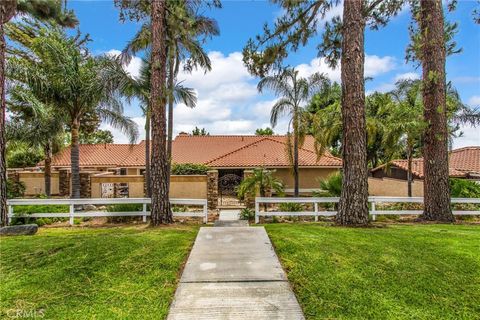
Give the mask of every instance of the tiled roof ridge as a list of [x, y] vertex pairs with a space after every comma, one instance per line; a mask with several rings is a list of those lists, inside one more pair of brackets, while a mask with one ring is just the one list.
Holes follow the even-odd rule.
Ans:
[[[220, 156], [214, 158], [210, 160], [205, 163], [207, 165], [213, 162], [226, 157], [230, 155], [240, 151], [241, 150], [248, 148], [253, 145], [267, 139], [264, 137], [252, 142], [244, 145], [234, 150], [228, 152]], [[258, 137], [260, 137], [259, 135]]]
[[[330, 154], [324, 153], [317, 158], [319, 158], [324, 156], [325, 157], [331, 158], [337, 160], [342, 160], [338, 157], [336, 157]], [[309, 149], [307, 149], [302, 146], [298, 148], [300, 149], [298, 150], [302, 150], [308, 152], [317, 156], [319, 155], [314, 151]], [[282, 142], [274, 139], [268, 138], [271, 136], [266, 136], [267, 138], [268, 139], [272, 141], [286, 145], [286, 142]], [[286, 134], [285, 137], [288, 137]]]
[[457, 149], [452, 150], [451, 153], [454, 153], [467, 150], [480, 150], [480, 146], [464, 146], [466, 147], [462, 147]]

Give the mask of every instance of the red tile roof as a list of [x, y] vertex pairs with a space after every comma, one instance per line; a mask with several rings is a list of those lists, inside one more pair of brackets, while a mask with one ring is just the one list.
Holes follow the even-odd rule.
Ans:
[[[469, 175], [480, 175], [480, 146], [472, 146], [470, 147], [466, 147], [454, 150], [450, 153], [449, 160], [449, 173], [450, 177], [465, 177]], [[420, 158], [412, 160], [412, 173], [419, 178], [424, 178], [423, 165], [423, 158]], [[391, 164], [406, 171], [408, 170], [408, 160], [392, 160]], [[385, 167], [384, 165], [371, 170], [375, 171]]]
[[[289, 167], [290, 163], [286, 151], [287, 136], [240, 136], [232, 135], [204, 136], [178, 135], [173, 142], [173, 163], [196, 163], [205, 164], [214, 168], [242, 168], [263, 166], [268, 167]], [[140, 167], [145, 166], [145, 140], [135, 145], [102, 144], [96, 145], [80, 145], [80, 167], [112, 166], [119, 167]], [[319, 158], [315, 153], [313, 137], [308, 136], [299, 152], [299, 161], [301, 167], [342, 167], [341, 159], [333, 156], [327, 152]], [[70, 148], [67, 148], [54, 156], [52, 166], [70, 166]]]

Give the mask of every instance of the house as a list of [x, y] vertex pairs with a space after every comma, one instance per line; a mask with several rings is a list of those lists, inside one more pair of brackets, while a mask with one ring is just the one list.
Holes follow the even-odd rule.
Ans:
[[[449, 157], [449, 176], [453, 178], [459, 178], [480, 180], [480, 146], [469, 146], [451, 151]], [[371, 170], [372, 177], [379, 178], [386, 177], [403, 180], [407, 180], [408, 164], [408, 160], [392, 160], [389, 165], [382, 165]], [[412, 171], [413, 179], [418, 179], [422, 180], [424, 178], [423, 163], [423, 158], [412, 159]]]
[[[173, 163], [182, 164], [188, 163], [203, 164], [216, 171], [219, 197], [223, 195], [233, 195], [235, 188], [249, 171], [255, 168], [261, 167], [275, 170], [274, 175], [283, 181], [287, 192], [292, 192], [294, 185], [291, 167], [291, 163], [287, 154], [287, 137], [283, 135], [263, 136], [219, 135], [197, 136], [181, 133], [173, 141], [173, 152], [172, 157]], [[145, 170], [145, 140], [133, 145], [125, 144], [112, 144], [80, 145], [80, 157], [79, 161], [81, 174], [96, 173], [91, 180], [92, 194], [98, 195], [104, 186], [97, 187], [93, 185], [102, 177], [103, 181], [108, 181], [132, 185], [131, 181], [142, 178]], [[343, 161], [327, 152], [318, 157], [315, 150], [313, 137], [307, 136], [303, 145], [299, 150], [299, 162], [300, 192], [309, 192], [320, 187], [318, 180], [327, 177], [341, 168]], [[66, 148], [52, 157], [52, 168], [54, 180], [58, 174], [59, 184], [65, 179], [69, 180], [70, 162], [70, 148]], [[58, 187], [58, 193], [63, 196], [68, 194], [68, 184], [63, 189], [67, 190], [62, 192], [62, 186]], [[141, 191], [140, 186], [135, 186], [135, 196], [139, 196]], [[42, 186], [41, 180], [38, 180], [38, 189]], [[43, 164], [39, 163], [38, 168], [42, 168]], [[131, 191], [124, 192], [133, 196]], [[115, 177], [110, 176], [115, 173]]]

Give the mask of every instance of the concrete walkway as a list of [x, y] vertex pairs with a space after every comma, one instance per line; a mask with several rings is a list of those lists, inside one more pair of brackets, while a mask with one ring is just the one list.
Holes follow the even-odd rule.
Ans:
[[301, 309], [290, 287], [285, 274], [274, 251], [264, 227], [201, 227], [185, 267], [167, 319], [256, 319], [304, 319]]

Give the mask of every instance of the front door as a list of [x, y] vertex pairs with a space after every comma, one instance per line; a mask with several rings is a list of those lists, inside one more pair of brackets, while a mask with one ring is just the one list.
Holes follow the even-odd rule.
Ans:
[[218, 190], [219, 192], [219, 205], [224, 206], [237, 206], [241, 204], [237, 196], [237, 189], [241, 182], [243, 178], [243, 170], [219, 170]]

